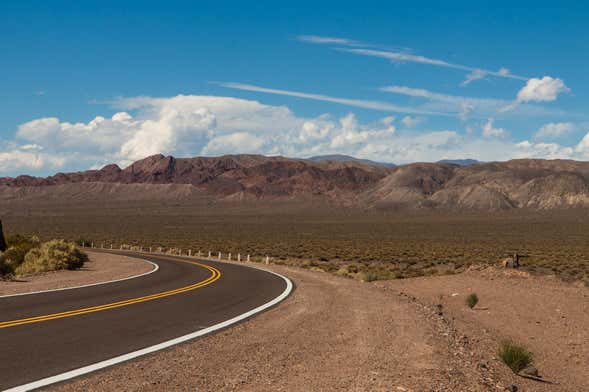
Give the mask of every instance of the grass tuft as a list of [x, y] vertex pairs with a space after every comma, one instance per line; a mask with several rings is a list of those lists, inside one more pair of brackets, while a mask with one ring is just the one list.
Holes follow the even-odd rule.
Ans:
[[479, 301], [479, 299], [476, 293], [472, 293], [467, 296], [465, 301], [468, 307], [472, 309], [476, 306]]
[[501, 342], [498, 354], [499, 358], [515, 373], [519, 373], [523, 369], [532, 364], [533, 360], [533, 354], [524, 347], [509, 340]]

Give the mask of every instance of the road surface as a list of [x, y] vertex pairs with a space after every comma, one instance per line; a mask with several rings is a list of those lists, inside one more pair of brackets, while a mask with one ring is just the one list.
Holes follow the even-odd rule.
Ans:
[[285, 292], [287, 283], [282, 277], [264, 271], [233, 264], [156, 255], [137, 255], [159, 265], [159, 270], [152, 274], [130, 280], [76, 289], [4, 298], [0, 298], [0, 390], [22, 385], [103, 361], [207, 328], [243, 314], [275, 299]]

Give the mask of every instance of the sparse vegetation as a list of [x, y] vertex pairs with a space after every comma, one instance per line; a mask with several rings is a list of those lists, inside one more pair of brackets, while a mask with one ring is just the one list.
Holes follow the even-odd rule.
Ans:
[[0, 254], [0, 276], [23, 275], [34, 273], [58, 270], [63, 269], [79, 269], [87, 260], [87, 255], [79, 250], [73, 243], [62, 240], [53, 240], [43, 243], [36, 236], [28, 237], [17, 235], [7, 237], [7, 250]]
[[515, 343], [511, 341], [502, 341], [498, 353], [499, 358], [516, 374], [532, 364], [533, 360], [533, 356], [531, 352], [521, 345]]
[[43, 239], [58, 238], [78, 239], [83, 235], [87, 243], [114, 245], [116, 250], [122, 243], [136, 246], [200, 250], [204, 254], [211, 252], [251, 254], [253, 261], [269, 255], [274, 262], [304, 266], [312, 262], [325, 271], [347, 276], [346, 266], [354, 265], [357, 271], [373, 271], [380, 280], [461, 272], [473, 264], [498, 266], [507, 251], [515, 250], [527, 255], [520, 270], [538, 273], [550, 273], [565, 279], [582, 279], [589, 283], [589, 244], [586, 240], [586, 233], [589, 229], [589, 210], [566, 210], [542, 212], [514, 211], [489, 215], [479, 214], [405, 213], [387, 213], [375, 210], [361, 213], [350, 210], [282, 205], [278, 208], [270, 203], [264, 206], [212, 206], [154, 203], [144, 202], [90, 207], [86, 204], [51, 207], [38, 206], [25, 218], [12, 213], [5, 218], [6, 227], [22, 233], [43, 233]]
[[479, 299], [476, 293], [472, 293], [467, 296], [465, 301], [468, 307], [472, 309], [476, 306], [479, 301]]

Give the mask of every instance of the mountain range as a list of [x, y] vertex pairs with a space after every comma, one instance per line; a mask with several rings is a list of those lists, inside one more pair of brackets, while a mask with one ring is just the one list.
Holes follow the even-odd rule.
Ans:
[[125, 168], [112, 164], [97, 170], [69, 173], [60, 173], [46, 178], [26, 176], [0, 178], [0, 202], [14, 205], [25, 203], [116, 201], [121, 200], [206, 200], [210, 202], [244, 202], [323, 201], [352, 208], [469, 210], [486, 211], [520, 209], [547, 209], [589, 207], [589, 162], [562, 160], [521, 159], [501, 162], [464, 164], [450, 163], [416, 163], [399, 166], [389, 166], [373, 162], [353, 159], [323, 157], [312, 159], [299, 159], [253, 155], [229, 155], [218, 157], [177, 158], [157, 154], [138, 161]]

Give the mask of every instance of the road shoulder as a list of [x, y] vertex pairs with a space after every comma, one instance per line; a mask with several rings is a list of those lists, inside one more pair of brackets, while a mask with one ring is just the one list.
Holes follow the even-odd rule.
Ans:
[[138, 258], [112, 254], [88, 251], [89, 260], [82, 269], [73, 271], [65, 270], [24, 277], [16, 281], [0, 281], [0, 296], [29, 293], [40, 291], [52, 290], [68, 288], [108, 282], [115, 280], [126, 279], [142, 275], [154, 270], [155, 265]]

